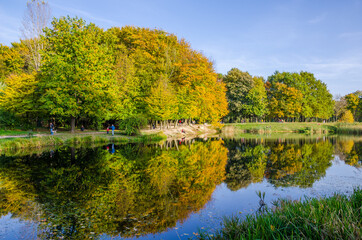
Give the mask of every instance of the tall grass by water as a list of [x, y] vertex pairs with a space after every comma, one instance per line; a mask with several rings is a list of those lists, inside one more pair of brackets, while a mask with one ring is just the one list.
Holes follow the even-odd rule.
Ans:
[[0, 151], [33, 148], [40, 148], [52, 146], [65, 145], [73, 146], [76, 145], [83, 145], [93, 143], [105, 143], [103, 144], [112, 143], [119, 143], [136, 142], [159, 141], [168, 137], [163, 134], [158, 134], [142, 135], [130, 137], [121, 135], [110, 136], [90, 135], [85, 135], [79, 134], [75, 136], [71, 134], [55, 136], [29, 137], [31, 138], [22, 138], [0, 139]]
[[362, 123], [337, 123], [335, 127], [335, 132], [338, 134], [355, 135], [362, 135]]
[[19, 149], [32, 148], [40, 148], [44, 146], [53, 146], [65, 144], [63, 140], [57, 137], [51, 136], [45, 136], [43, 137], [23, 138], [3, 139], [0, 143], [0, 151], [7, 150]]
[[222, 230], [212, 234], [205, 232], [201, 232], [199, 239], [362, 239], [362, 189], [356, 188], [351, 196], [336, 194], [331, 197], [319, 199], [313, 198], [308, 198], [302, 201], [279, 200], [273, 203], [274, 208], [266, 210], [255, 215], [248, 215], [244, 220], [236, 216], [224, 219]]
[[355, 134], [362, 134], [362, 123], [327, 123], [305, 122], [286, 122], [282, 123], [272, 122], [267, 122], [263, 123], [246, 123], [226, 124], [222, 131], [228, 133], [249, 133], [260, 134], [283, 133], [292, 133], [315, 134]]

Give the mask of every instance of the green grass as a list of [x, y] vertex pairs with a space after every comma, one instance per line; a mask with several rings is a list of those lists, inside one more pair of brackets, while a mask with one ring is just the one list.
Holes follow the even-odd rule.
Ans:
[[62, 133], [51, 136], [45, 136], [26, 138], [16, 138], [0, 139], [0, 152], [7, 150], [14, 150], [32, 148], [40, 148], [52, 146], [63, 145], [75, 146], [76, 145], [87, 145], [93, 143], [117, 143], [138, 142], [159, 141], [168, 137], [161, 133], [157, 134], [145, 135], [132, 136], [132, 137], [116, 134], [113, 136], [110, 134], [102, 134], [88, 133], [84, 134], [80, 133], [76, 134], [66, 133]]
[[362, 123], [331, 123], [297, 122], [288, 122], [280, 123], [272, 122], [268, 123], [242, 123], [226, 124], [222, 130], [223, 132], [232, 133], [248, 133], [259, 134], [282, 133], [292, 133], [315, 134], [325, 135], [328, 134], [362, 134]]
[[338, 134], [346, 134], [346, 135], [350, 134], [357, 135], [361, 135], [362, 133], [362, 123], [338, 123], [334, 126], [335, 128], [335, 132]]
[[23, 138], [18, 138], [8, 139], [0, 142], [0, 152], [6, 150], [18, 149], [35, 148], [40, 148], [44, 146], [53, 146], [65, 144], [63, 140], [57, 137], [51, 136], [45, 136], [43, 137]]
[[0, 136], [13, 136], [24, 135], [28, 135], [29, 133], [33, 134], [37, 133], [41, 133], [39, 132], [28, 131], [18, 130], [0, 130]]
[[251, 123], [225, 124], [228, 126], [232, 126], [239, 130], [242, 130], [246, 132], [253, 132], [257, 133], [264, 132], [317, 132], [323, 133], [324, 132], [332, 131], [334, 130], [333, 125], [333, 123], [314, 123], [294, 122], [296, 123], [287, 122], [281, 123], [271, 122], [269, 123]]
[[212, 235], [206, 232], [201, 232], [199, 239], [362, 239], [362, 189], [356, 188], [350, 197], [340, 194], [336, 194], [331, 197], [319, 199], [313, 198], [308, 198], [304, 201], [279, 200], [274, 203], [275, 207], [254, 215], [249, 215], [243, 220], [236, 216], [224, 219], [223, 228]]

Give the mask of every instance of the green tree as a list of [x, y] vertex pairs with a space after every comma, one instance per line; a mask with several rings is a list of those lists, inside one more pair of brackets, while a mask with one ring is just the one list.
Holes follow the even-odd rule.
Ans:
[[319, 118], [326, 119], [330, 118], [333, 114], [333, 106], [334, 104], [332, 95], [329, 92], [325, 83], [315, 78], [314, 74], [307, 72], [302, 71], [299, 73], [295, 73], [285, 72], [281, 73], [276, 71], [272, 76], [268, 77], [268, 81], [271, 85], [271, 89], [276, 88], [273, 86], [277, 83], [285, 84], [287, 86], [296, 89], [302, 93], [301, 105], [302, 107], [299, 115], [303, 120], [307, 120], [311, 118]]
[[117, 105], [117, 98], [118, 93], [113, 70], [112, 69], [113, 63], [109, 57], [107, 44], [103, 40], [104, 32], [93, 24], [86, 24], [84, 20], [76, 18], [64, 17], [52, 20], [52, 28], [46, 28], [45, 33], [44, 40], [47, 47], [43, 52], [43, 64], [41, 68], [41, 80], [39, 84], [43, 93], [41, 100], [44, 108], [48, 110], [50, 114], [68, 118], [71, 124], [71, 131], [74, 132], [76, 118], [83, 116], [91, 117], [99, 119], [105, 119], [110, 117], [110, 111], [112, 107]]
[[237, 68], [233, 68], [224, 76], [223, 80], [226, 85], [227, 90], [226, 94], [230, 113], [229, 112], [229, 117], [234, 119], [241, 116], [245, 118], [249, 110], [250, 106], [247, 106], [249, 102], [248, 103], [247, 94], [253, 87], [254, 82], [250, 74], [246, 72], [243, 72]]
[[266, 115], [268, 110], [267, 107], [267, 93], [264, 84], [264, 79], [261, 77], [253, 77], [253, 83], [254, 81], [253, 87], [246, 96], [246, 99], [249, 104], [245, 105], [244, 109], [246, 114], [253, 117], [262, 118]]

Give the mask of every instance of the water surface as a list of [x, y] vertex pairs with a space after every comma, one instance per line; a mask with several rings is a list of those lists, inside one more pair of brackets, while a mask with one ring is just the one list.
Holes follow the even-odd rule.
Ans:
[[304, 196], [313, 197], [329, 196], [336, 192], [350, 194], [354, 187], [362, 185], [362, 142], [352, 138], [276, 139], [240, 139], [176, 141], [165, 142], [161, 144], [141, 144], [111, 145], [91, 147], [63, 147], [47, 151], [6, 153], [0, 157], [0, 239], [125, 239], [187, 239], [197, 234], [201, 228], [211, 232], [219, 227], [223, 216], [254, 214], [257, 210], [259, 199], [255, 191], [265, 192], [268, 205], [277, 198], [303, 199]]

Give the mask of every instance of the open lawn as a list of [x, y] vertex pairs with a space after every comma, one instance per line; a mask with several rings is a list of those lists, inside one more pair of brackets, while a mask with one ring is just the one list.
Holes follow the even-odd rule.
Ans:
[[268, 122], [264, 123], [241, 123], [225, 124], [225, 125], [222, 131], [225, 132], [253, 133], [296, 133], [319, 134], [362, 134], [362, 123], [326, 123], [304, 122], [287, 122], [281, 123], [273, 122]]

